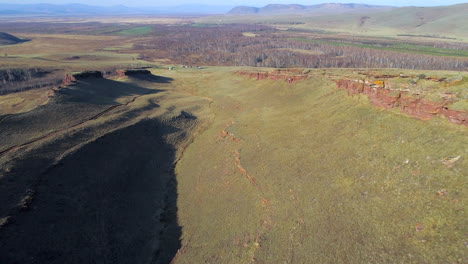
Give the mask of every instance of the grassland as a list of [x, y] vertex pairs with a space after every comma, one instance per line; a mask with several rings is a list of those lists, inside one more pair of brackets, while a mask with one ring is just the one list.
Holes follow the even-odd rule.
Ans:
[[[390, 74], [412, 76], [392, 79], [394, 87], [408, 89], [422, 97], [436, 101], [449, 93], [458, 99], [450, 109], [467, 111], [467, 72], [393, 69], [306, 69], [308, 79], [290, 83], [286, 80], [258, 80], [239, 75], [239, 71], [273, 71], [269, 68], [231, 67], [203, 65], [202, 69], [179, 66], [158, 48], [156, 59], [146, 57], [135, 48], [135, 44], [149, 42], [160, 32], [148, 32], [152, 25], [142, 26], [145, 18], [124, 18], [126, 28], [101, 26], [78, 25], [71, 34], [55, 33], [44, 34], [14, 33], [32, 41], [0, 48], [0, 54], [9, 53], [1, 62], [1, 67], [49, 67], [65, 73], [92, 69], [112, 72], [116, 69], [148, 66], [153, 75], [82, 80], [58, 90], [51, 98], [48, 87], [0, 96], [0, 263], [186, 263], [466, 263], [467, 224], [466, 217], [468, 137], [466, 126], [453, 124], [442, 115], [423, 122], [396, 109], [386, 110], [373, 106], [365, 96], [349, 96], [334, 81]], [[350, 41], [351, 36], [301, 31], [285, 31], [292, 36], [306, 34], [335, 47], [354, 47], [436, 55], [466, 57], [465, 49], [429, 48], [424, 42], [408, 44], [390, 37], [388, 46], [378, 48], [379, 34]], [[197, 20], [196, 29], [217, 18], [153, 19], [178, 29]], [[283, 48], [276, 51], [322, 56], [320, 50]], [[422, 75], [436, 79], [463, 77], [458, 83], [418, 78]], [[74, 19], [37, 18], [48, 22], [75, 23]], [[264, 33], [245, 30], [243, 37], [254, 39]], [[286, 26], [310, 30], [311, 26], [305, 22]], [[100, 22], [115, 23], [119, 18], [99, 18]], [[447, 40], [448, 45], [463, 45], [463, 41]]]
[[431, 47], [420, 45], [404, 43], [388, 44], [384, 46], [377, 44], [366, 44], [350, 43], [333, 41], [327, 40], [311, 39], [307, 39], [295, 38], [295, 40], [317, 43], [327, 44], [335, 46], [344, 47], [348, 46], [381, 50], [393, 51], [409, 53], [414, 54], [414, 53], [441, 56], [466, 57], [468, 57], [468, 50], [458, 50], [442, 48], [435, 47]]
[[429, 35], [441, 37], [440, 41], [446, 41], [452, 38], [463, 41], [468, 40], [467, 33], [468, 29], [464, 20], [466, 20], [467, 4], [460, 4], [443, 7], [408, 7], [395, 9], [388, 11], [379, 11], [371, 13], [356, 13], [324, 15], [318, 14], [314, 15], [296, 14], [292, 17], [288, 15], [244, 15], [240, 16], [236, 15], [203, 17], [197, 20], [198, 23], [211, 24], [247, 23], [264, 24], [275, 26], [284, 30], [289, 29], [323, 31], [363, 36], [386, 37], [396, 37], [401, 34], [422, 35]]
[[[465, 257], [463, 235], [463, 203], [466, 162], [461, 160], [451, 169], [441, 162], [449, 157], [466, 156], [466, 128], [453, 126], [440, 118], [427, 123], [396, 113], [376, 110], [366, 102], [349, 97], [325, 78], [334, 71], [318, 71], [308, 80], [293, 85], [272, 81], [254, 81], [239, 77], [228, 77], [230, 72], [216, 71], [203, 74], [203, 86], [197, 86], [197, 73], [171, 72], [168, 76], [175, 79], [172, 85], [190, 88], [199, 94], [213, 98], [212, 108], [216, 116], [211, 126], [190, 145], [176, 169], [179, 181], [179, 222], [183, 226], [182, 245], [176, 263], [208, 262], [213, 263], [272, 263], [276, 262], [295, 263], [319, 262], [324, 263], [402, 262], [409, 263], [434, 262], [462, 262]], [[440, 190], [446, 190], [447, 194], [439, 195]]]
[[143, 26], [141, 27], [137, 27], [129, 29], [118, 31], [114, 33], [114, 34], [127, 36], [144, 35], [151, 33], [153, 30], [152, 26]]
[[[114, 67], [121, 65], [126, 65], [142, 63], [142, 61], [137, 60], [138, 54], [120, 54], [113, 51], [108, 51], [108, 49], [114, 46], [120, 46], [119, 50], [124, 50], [121, 46], [133, 41], [117, 36], [97, 36], [75, 35], [51, 34], [21, 34], [21, 37], [32, 39], [28, 42], [11, 46], [0, 46], [0, 53], [8, 55], [2, 58], [1, 68], [7, 68], [28, 67], [32, 66], [39, 67], [60, 68], [72, 71], [79, 71], [85, 69], [89, 62], [93, 60], [93, 67], [97, 68]], [[83, 57], [83, 59], [71, 60], [73, 56]]]
[[[51, 169], [50, 176], [74, 170], [86, 161], [86, 150], [79, 151], [67, 158], [69, 149], [101, 149], [98, 138], [114, 130], [153, 116], [173, 126], [184, 120], [174, 119], [183, 110], [190, 120], [198, 120], [203, 133], [191, 131], [197, 136], [183, 153], [177, 134], [168, 133], [167, 142], [175, 145], [179, 156], [174, 174], [177, 180], [177, 223], [181, 228], [181, 247], [173, 263], [264, 263], [283, 262], [290, 263], [319, 262], [330, 263], [399, 262], [412, 263], [449, 261], [455, 263], [464, 262], [466, 228], [464, 224], [466, 155], [466, 127], [452, 124], [442, 117], [427, 121], [419, 121], [397, 111], [382, 111], [368, 103], [365, 98], [348, 96], [331, 81], [330, 76], [347, 76], [348, 70], [313, 70], [309, 79], [293, 84], [271, 80], [255, 81], [234, 73], [241, 68], [216, 68], [202, 69], [151, 70], [155, 75], [164, 76], [167, 82], [151, 82], [135, 79], [98, 80], [84, 82], [45, 106], [24, 114], [9, 117], [0, 124], [13, 131], [1, 141], [4, 148], [51, 132], [43, 127], [61, 132], [43, 142], [35, 143], [17, 154], [13, 152], [2, 158], [3, 177], [7, 177], [6, 170], [24, 174], [27, 168], [42, 171], [35, 167], [17, 167], [31, 160], [31, 155], [60, 142], [46, 157], [50, 160], [63, 160], [63, 169]], [[21, 228], [21, 222], [41, 230], [32, 220], [42, 216], [36, 214], [50, 210], [44, 202], [54, 196], [37, 200], [40, 210], [36, 213], [26, 213], [8, 232]], [[89, 116], [119, 104], [123, 106], [71, 130], [63, 129]], [[95, 246], [101, 250], [109, 250], [110, 256], [126, 259], [126, 255], [111, 247]], [[23, 245], [23, 254], [39, 254], [32, 239], [31, 245]], [[109, 231], [98, 229], [91, 220], [86, 220], [90, 229], [106, 238]], [[61, 114], [46, 123], [42, 122], [48, 108]], [[96, 159], [93, 163], [94, 173], [110, 174]], [[106, 96], [90, 101], [80, 95], [86, 91]], [[51, 246], [56, 237], [35, 234], [45, 240], [45, 247]], [[16, 120], [16, 125], [29, 124], [26, 130], [8, 124]], [[86, 256], [96, 256], [97, 252], [78, 251]], [[102, 220], [109, 224], [117, 220], [103, 216]], [[73, 104], [61, 106], [61, 100], [72, 100]], [[132, 135], [145, 138], [139, 131], [136, 127]], [[52, 187], [45, 182], [38, 185], [45, 190]], [[110, 155], [110, 159], [127, 159], [123, 156]], [[134, 103], [127, 104], [134, 95], [138, 96]], [[143, 148], [143, 153], [151, 153], [150, 149]], [[445, 162], [458, 157], [453, 164]], [[20, 247], [14, 242], [8, 248]], [[114, 240], [104, 240], [108, 243], [118, 243]], [[19, 184], [13, 180], [8, 186]], [[67, 218], [68, 210], [61, 216]], [[123, 237], [133, 236], [124, 232]], [[85, 176], [75, 175], [77, 180]]]

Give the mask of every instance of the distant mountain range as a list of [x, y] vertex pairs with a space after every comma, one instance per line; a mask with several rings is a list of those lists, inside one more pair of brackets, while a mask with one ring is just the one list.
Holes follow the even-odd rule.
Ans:
[[148, 14], [223, 14], [229, 11], [234, 6], [222, 6], [200, 5], [184, 5], [169, 7], [129, 7], [121, 5], [111, 6], [95, 6], [80, 4], [67, 4], [63, 5], [47, 4], [0, 4], [0, 15], [34, 15], [55, 16], [68, 15], [66, 16], [81, 15], [125, 15]]
[[283, 14], [306, 13], [341, 13], [345, 12], [379, 10], [379, 11], [392, 9], [394, 7], [386, 6], [372, 5], [349, 3], [344, 4], [336, 3], [327, 3], [323, 4], [311, 5], [287, 4], [270, 4], [260, 8], [256, 7], [246, 6], [239, 6], [232, 9], [227, 14], [236, 15], [259, 14]]

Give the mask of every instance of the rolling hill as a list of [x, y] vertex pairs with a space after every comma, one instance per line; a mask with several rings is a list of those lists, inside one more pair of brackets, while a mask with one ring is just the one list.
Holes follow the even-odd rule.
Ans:
[[460, 5], [429, 7], [404, 7], [382, 12], [367, 12], [365, 15], [361, 14], [347, 14], [324, 16], [315, 16], [303, 17], [302, 19], [307, 27], [311, 27], [334, 31], [387, 36], [392, 35], [402, 35], [432, 37], [455, 37], [464, 39], [468, 38], [468, 27], [466, 23], [466, 15], [468, 11], [468, 4], [458, 4]]
[[10, 45], [17, 44], [23, 42], [25, 41], [21, 39], [10, 34], [2, 32], [0, 32], [0, 45]]
[[[397, 7], [370, 6], [354, 4], [324, 4], [315, 6], [285, 5], [269, 5], [262, 8], [248, 7], [237, 7], [231, 10], [227, 15], [206, 17], [199, 19], [199, 23], [227, 23], [250, 23], [270, 25], [286, 30], [324, 31], [338, 33], [385, 37], [403, 36], [412, 37], [437, 38], [441, 39], [454, 38], [461, 40], [468, 40], [468, 26], [466, 22], [468, 10], [468, 4], [461, 4], [446, 6], [424, 7]], [[292, 18], [291, 14], [298, 14]]]
[[468, 8], [468, 4], [457, 4], [459, 5], [432, 7], [405, 7], [378, 14], [370, 14], [367, 23], [364, 27], [370, 30], [377, 30], [377, 28], [387, 29], [393, 31], [402, 31], [414, 34], [432, 34], [455, 35], [468, 37], [468, 27], [466, 23]]
[[65, 4], [61, 5], [40, 3], [42, 4], [4, 4], [0, 3], [0, 15], [34, 15], [57, 16], [98, 15], [109, 15], [124, 14], [128, 15], [147, 14], [221, 14], [226, 12], [233, 6], [214, 5], [216, 6], [193, 4], [189, 5], [167, 6], [160, 7], [156, 6], [148, 7], [129, 7], [121, 5], [109, 6], [99, 6], [80, 4]]

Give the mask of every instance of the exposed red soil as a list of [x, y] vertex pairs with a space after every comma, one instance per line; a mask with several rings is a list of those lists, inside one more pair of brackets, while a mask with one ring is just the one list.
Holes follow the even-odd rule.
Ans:
[[[234, 150], [233, 154], [235, 162], [235, 165], [241, 174], [247, 178], [250, 183], [259, 193], [262, 205], [264, 212], [264, 218], [262, 223], [261, 228], [257, 233], [254, 240], [252, 255], [249, 263], [256, 263], [256, 258], [255, 258], [257, 250], [261, 247], [263, 240], [264, 235], [271, 230], [273, 226], [271, 216], [271, 208], [272, 206], [270, 200], [266, 198], [265, 194], [260, 185], [255, 177], [247, 171], [242, 164], [240, 150], [239, 148]], [[242, 141], [234, 136], [234, 135], [228, 132], [229, 127], [235, 124], [233, 120], [232, 122], [228, 123], [225, 128], [221, 132], [221, 136], [223, 139], [227, 138], [231, 138], [231, 141], [239, 145]], [[179, 252], [175, 255], [175, 260], [178, 256]], [[248, 245], [244, 243], [244, 247], [248, 247]], [[238, 245], [241, 244], [239, 240]]]
[[422, 120], [428, 120], [437, 115], [442, 115], [448, 118], [452, 123], [464, 125], [468, 125], [468, 112], [452, 110], [445, 106], [453, 102], [449, 100], [443, 100], [439, 102], [436, 102], [414, 97], [410, 94], [408, 92], [388, 89], [385, 88], [385, 84], [370, 84], [364, 81], [340, 80], [336, 83], [338, 87], [347, 90], [349, 95], [364, 94], [368, 96], [372, 104], [386, 109], [401, 108], [403, 112]]
[[[405, 75], [401, 74], [397, 75], [393, 74], [393, 75], [386, 74], [382, 74], [370, 73], [360, 72], [360, 74], [377, 79], [384, 79], [403, 78], [415, 78], [418, 76], [412, 75]], [[426, 80], [437, 82], [442, 82], [447, 80], [447, 78], [440, 78], [436, 76], [430, 76], [423, 78]]]
[[453, 110], [446, 107], [443, 107], [441, 111], [441, 115], [442, 114], [448, 118], [452, 123], [464, 125], [468, 125], [468, 113], [466, 112]]
[[77, 81], [75, 77], [74, 76], [70, 74], [66, 74], [62, 82], [62, 86], [65, 86], [70, 85], [76, 82]]
[[234, 152], [234, 153], [236, 164], [236, 165], [241, 173], [246, 177], [253, 186], [256, 186], [256, 179], [248, 173], [246, 169], [242, 166], [240, 158], [240, 153], [237, 151]]
[[293, 69], [283, 70], [279, 69], [271, 72], [257, 72], [241, 71], [237, 72], [239, 75], [246, 76], [253, 79], [260, 80], [270, 79], [271, 80], [284, 80], [291, 84], [304, 80], [308, 78], [308, 75], [303, 73], [303, 70], [299, 69]]

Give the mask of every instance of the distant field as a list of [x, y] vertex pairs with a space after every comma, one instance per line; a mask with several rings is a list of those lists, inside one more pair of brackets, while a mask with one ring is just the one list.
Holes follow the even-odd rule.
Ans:
[[310, 42], [327, 44], [335, 46], [350, 46], [354, 47], [367, 48], [381, 50], [396, 51], [400, 52], [415, 53], [431, 55], [442, 56], [464, 57], [468, 57], [468, 50], [459, 50], [449, 49], [430, 47], [420, 45], [399, 43], [401, 44], [388, 44], [384, 47], [378, 45], [349, 43], [343, 42], [337, 42], [324, 40], [304, 39], [296, 38], [295, 40], [305, 41]]
[[152, 26], [143, 26], [141, 27], [137, 27], [120, 31], [114, 32], [114, 34], [119, 35], [128, 36], [132, 36], [145, 35], [150, 33], [154, 31], [153, 30]]
[[[138, 60], [138, 53], [132, 53], [124, 54], [116, 51], [128, 50], [134, 40], [129, 40], [124, 36], [101, 36], [79, 35], [49, 34], [18, 34], [22, 37], [31, 39], [31, 41], [16, 45], [4, 46], [0, 46], [0, 54], [2, 54], [2, 61], [0, 68], [43, 67], [56, 67], [72, 71], [79, 71], [88, 68], [114, 68], [125, 65], [130, 66], [131, 64], [136, 65], [149, 62]], [[90, 61], [94, 61], [91, 66]]]
[[446, 7], [428, 7], [424, 8], [416, 7], [410, 7], [400, 8], [388, 11], [379, 11], [368, 13], [361, 12], [357, 13], [322, 15], [318, 14], [312, 15], [298, 14], [292, 15], [237, 15], [205, 17], [197, 19], [198, 23], [213, 24], [246, 23], [270, 25], [285, 29], [297, 29], [332, 32], [336, 34], [350, 34], [364, 36], [380, 36], [378, 37], [405, 35], [434, 35], [443, 36], [442, 40], [447, 41], [459, 40], [468, 41], [468, 27], [466, 23], [466, 15], [468, 8], [468, 4], [460, 4]]

